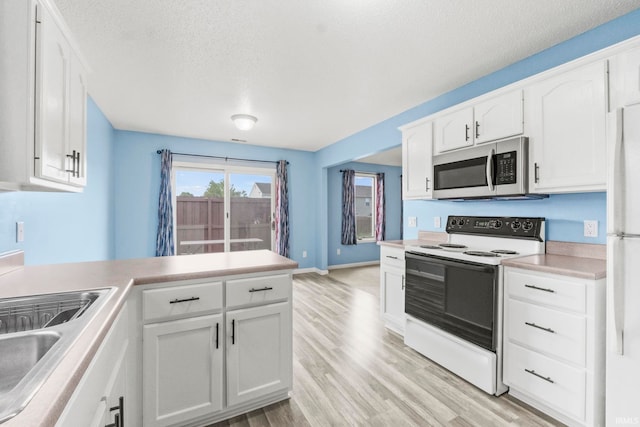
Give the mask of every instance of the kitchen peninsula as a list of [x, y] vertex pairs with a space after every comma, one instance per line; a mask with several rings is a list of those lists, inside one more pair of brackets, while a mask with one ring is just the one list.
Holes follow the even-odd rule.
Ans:
[[[0, 276], [0, 299], [52, 293], [112, 288], [107, 300], [93, 316], [60, 363], [52, 371], [42, 386], [20, 413], [3, 423], [3, 427], [28, 426], [78, 425], [80, 415], [73, 412], [79, 406], [88, 414], [87, 422], [113, 423], [110, 398], [125, 398], [127, 425], [169, 425], [217, 421], [288, 397], [291, 386], [292, 367], [291, 332], [291, 273], [298, 263], [266, 250], [20, 267]], [[194, 344], [196, 349], [205, 348], [212, 361], [209, 376], [197, 373], [202, 382], [191, 395], [176, 385], [175, 390], [161, 389], [169, 381], [175, 381], [178, 373], [165, 371], [159, 376], [154, 374], [146, 364], [149, 359], [163, 363], [175, 356], [171, 353], [150, 355], [142, 339], [156, 339], [155, 351], [163, 351], [162, 337], [169, 337], [178, 354], [188, 360], [191, 352], [184, 345]], [[104, 388], [118, 382], [115, 365], [100, 370], [99, 362], [121, 351], [125, 368], [124, 384], [115, 396], [108, 396]], [[243, 371], [253, 354], [264, 365], [260, 378], [242, 378]], [[166, 399], [172, 393], [182, 394], [181, 402], [174, 401], [166, 407], [147, 407], [148, 402], [167, 403]], [[257, 352], [255, 346], [272, 345], [272, 341], [279, 344], [277, 354], [266, 354], [273, 346]], [[192, 395], [203, 388], [207, 391], [208, 406], [197, 403], [202, 396]], [[92, 371], [114, 376], [97, 385]], [[98, 398], [88, 410], [83, 402], [95, 393]], [[247, 340], [269, 334], [264, 341], [258, 340], [247, 347]], [[107, 341], [117, 339], [126, 344], [107, 345]], [[151, 388], [145, 383], [149, 378], [156, 380]], [[183, 371], [194, 370], [194, 365], [185, 365]], [[123, 333], [115, 333], [115, 327], [121, 327]], [[206, 345], [197, 339], [205, 337]], [[197, 325], [190, 329], [183, 325]], [[271, 374], [279, 376], [275, 382]]]

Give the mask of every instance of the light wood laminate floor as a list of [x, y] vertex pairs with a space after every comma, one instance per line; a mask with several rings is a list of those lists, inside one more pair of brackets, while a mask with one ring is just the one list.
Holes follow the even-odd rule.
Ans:
[[293, 395], [291, 399], [219, 423], [214, 426], [498, 426], [551, 426], [560, 424], [511, 398], [490, 396], [404, 345], [402, 337], [385, 329], [379, 317], [379, 296], [372, 291], [378, 284], [378, 267], [365, 267], [351, 271], [337, 270], [326, 276], [310, 273], [293, 276], [293, 361], [294, 376]]

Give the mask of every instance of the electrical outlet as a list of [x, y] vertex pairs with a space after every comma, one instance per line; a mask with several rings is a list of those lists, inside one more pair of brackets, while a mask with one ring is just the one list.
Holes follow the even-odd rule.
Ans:
[[339, 247], [337, 250], [337, 255], [340, 255], [341, 254], [341, 250]]
[[437, 216], [433, 218], [434, 222], [434, 227], [436, 228], [440, 228], [441, 226], [441, 218], [438, 216]]
[[23, 242], [24, 240], [24, 222], [17, 222], [16, 225], [16, 241], [19, 242]]
[[408, 226], [411, 227], [417, 227], [417, 217], [409, 217], [408, 220]]
[[584, 236], [587, 237], [598, 237], [598, 221], [596, 220], [584, 220]]
[[306, 250], [302, 252], [302, 257], [305, 258], [307, 257], [307, 252]]

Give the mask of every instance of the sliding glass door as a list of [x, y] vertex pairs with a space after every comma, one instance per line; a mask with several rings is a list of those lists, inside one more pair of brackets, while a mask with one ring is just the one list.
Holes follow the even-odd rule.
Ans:
[[264, 249], [272, 250], [274, 241], [274, 199], [275, 169], [204, 166], [174, 162], [173, 178], [176, 248], [176, 254], [189, 254]]

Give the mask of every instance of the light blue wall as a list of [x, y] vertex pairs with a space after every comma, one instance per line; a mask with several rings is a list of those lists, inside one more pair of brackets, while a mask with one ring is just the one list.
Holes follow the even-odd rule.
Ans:
[[[174, 152], [255, 159], [273, 161], [284, 159], [289, 161], [289, 192], [290, 244], [291, 258], [299, 263], [300, 268], [314, 267], [316, 258], [315, 247], [315, 230], [313, 226], [316, 222], [315, 197], [310, 189], [314, 188], [311, 171], [313, 170], [313, 153], [302, 151], [271, 148], [251, 145], [212, 141], [127, 131], [116, 131], [115, 153], [116, 163], [115, 187], [117, 196], [115, 233], [116, 237], [116, 259], [155, 256], [155, 239], [157, 224], [157, 208], [160, 180], [160, 160], [157, 150], [166, 148]], [[302, 258], [303, 250], [308, 252], [307, 258]]]
[[[17, 249], [25, 250], [25, 264], [42, 264], [112, 259], [114, 255], [113, 224], [114, 195], [113, 190], [113, 139], [114, 131], [111, 125], [93, 101], [88, 98], [87, 140], [88, 183], [83, 193], [31, 192], [22, 192], [0, 193], [0, 252]], [[15, 226], [18, 221], [24, 222], [25, 232], [25, 240], [21, 243], [16, 243]]]
[[[340, 169], [351, 169], [361, 172], [377, 173], [381, 172], [385, 173], [385, 240], [399, 240], [401, 233], [400, 219], [401, 213], [401, 180], [402, 168], [356, 162], [345, 163], [328, 169], [328, 239], [328, 260], [329, 266], [379, 260], [379, 246], [374, 242], [369, 242], [346, 246], [341, 244], [342, 177]], [[341, 254], [337, 255], [337, 248], [341, 249]]]
[[[358, 159], [401, 144], [401, 134], [396, 128], [405, 124], [525, 78], [640, 34], [640, 9], [596, 28], [435, 98], [324, 148], [316, 153], [316, 185], [320, 221], [318, 228], [321, 236], [329, 235], [327, 216], [327, 201], [326, 169], [342, 163]], [[476, 215], [511, 214], [549, 217], [549, 239], [579, 242], [605, 243], [604, 232], [606, 213], [606, 200], [604, 194], [566, 195], [553, 196], [543, 201], [462, 202], [426, 201], [408, 201], [404, 203], [404, 215], [405, 219], [404, 238], [410, 238], [416, 235], [418, 229], [433, 229], [433, 216], [444, 216], [456, 212]], [[582, 226], [582, 219], [595, 219], [599, 221], [599, 238], [584, 240]], [[329, 245], [326, 238], [317, 241], [318, 267], [324, 270], [329, 264]], [[418, 216], [418, 226], [415, 230], [407, 227], [407, 216]]]
[[[404, 221], [404, 238], [409, 239], [417, 238], [417, 230], [444, 231], [447, 215], [496, 216], [527, 216], [536, 217], [541, 216], [546, 218], [546, 239], [552, 240], [588, 243], [606, 243], [606, 193], [599, 193], [586, 193], [551, 195], [547, 199], [535, 200], [503, 201], [466, 201], [462, 202], [446, 201], [417, 201], [405, 202]], [[599, 225], [597, 238], [591, 238], [583, 237], [583, 220], [597, 220]], [[418, 217], [417, 227], [408, 227], [408, 219], [412, 216]], [[441, 228], [435, 228], [433, 217], [441, 217]]]

